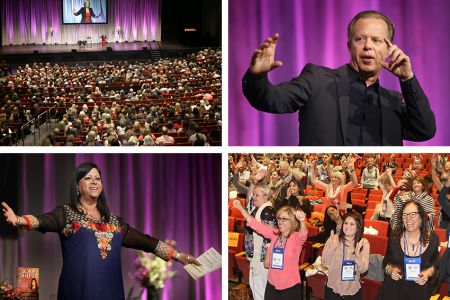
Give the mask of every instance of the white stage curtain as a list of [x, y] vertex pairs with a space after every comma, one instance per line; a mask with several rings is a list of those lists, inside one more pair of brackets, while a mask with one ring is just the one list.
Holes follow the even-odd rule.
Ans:
[[[93, 43], [101, 43], [101, 35], [106, 35], [108, 42], [121, 41], [142, 41], [147, 40], [161, 41], [161, 0], [109, 0], [107, 10], [108, 24], [102, 24], [62, 25], [62, 0], [1, 0], [2, 45], [12, 45], [53, 43], [64, 44], [75, 44], [80, 40], [86, 40], [89, 36]], [[83, 0], [63, 0], [74, 2], [74, 8], [83, 6]], [[91, 0], [91, 7], [96, 8], [96, 0]], [[50, 31], [53, 27], [53, 37]]]

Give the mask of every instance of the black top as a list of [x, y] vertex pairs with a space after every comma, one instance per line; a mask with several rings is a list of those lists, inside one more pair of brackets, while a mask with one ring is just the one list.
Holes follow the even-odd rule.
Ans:
[[379, 95], [379, 83], [378, 78], [375, 83], [367, 87], [365, 81], [361, 78], [359, 73], [354, 70], [349, 64], [348, 66], [348, 72], [350, 81], [349, 100], [349, 109], [347, 133], [345, 143], [346, 145], [359, 146], [376, 146], [381, 144], [381, 115]]
[[[437, 283], [436, 276], [438, 273], [438, 268], [439, 254], [438, 250], [439, 242], [438, 237], [433, 232], [430, 237], [429, 247], [421, 254], [421, 270], [434, 266], [435, 271], [433, 276], [428, 280], [426, 284], [422, 286], [412, 281], [408, 281], [404, 280], [405, 274], [405, 270], [403, 273], [403, 279], [395, 281], [387, 274], [384, 275], [384, 280], [376, 299], [390, 300], [389, 299], [395, 300], [402, 299], [429, 300], [435, 283]], [[389, 238], [386, 255], [383, 261], [383, 271], [388, 263], [390, 264], [398, 266], [403, 270], [404, 268], [404, 253], [401, 247], [399, 239]]]

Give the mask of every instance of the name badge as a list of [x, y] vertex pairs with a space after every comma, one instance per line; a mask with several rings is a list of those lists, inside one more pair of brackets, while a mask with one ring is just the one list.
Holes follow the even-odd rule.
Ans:
[[341, 274], [341, 280], [344, 281], [354, 281], [355, 279], [356, 269], [356, 265], [355, 261], [351, 260], [343, 260]]
[[420, 257], [414, 258], [406, 258], [405, 256], [404, 260], [405, 270], [405, 280], [410, 281], [415, 281], [418, 277], [421, 271], [421, 259]]
[[272, 255], [272, 269], [276, 269], [283, 270], [284, 258], [284, 249], [282, 248], [273, 248]]
[[450, 248], [450, 231], [449, 233], [447, 243], [447, 247]]

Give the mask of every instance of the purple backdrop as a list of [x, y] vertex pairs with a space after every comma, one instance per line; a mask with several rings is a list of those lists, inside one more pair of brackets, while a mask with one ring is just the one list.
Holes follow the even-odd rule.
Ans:
[[[125, 221], [135, 228], [161, 239], [176, 239], [178, 249], [198, 256], [212, 246], [221, 253], [221, 154], [43, 154], [33, 154], [21, 156], [21, 196], [18, 200], [20, 215], [26, 212], [35, 214], [52, 210], [56, 205], [67, 203], [71, 176], [76, 165], [86, 161], [91, 161], [97, 164], [101, 170], [105, 193], [111, 212], [123, 217]], [[49, 233], [44, 235], [37, 232], [21, 233], [18, 240], [4, 240], [0, 248], [0, 271], [7, 273], [6, 269], [14, 270], [18, 266], [35, 266], [40, 268], [41, 276], [40, 298], [47, 299], [56, 294], [59, 275], [62, 264], [62, 259], [58, 235]], [[178, 274], [166, 282], [162, 299], [221, 299], [221, 270], [216, 271], [195, 282], [176, 262]], [[139, 284], [129, 276], [135, 269], [133, 262], [137, 254], [135, 250], [122, 248], [123, 275], [126, 294], [133, 285], [137, 288]], [[0, 274], [1, 280], [11, 274]], [[7, 243], [11, 244], [8, 249]]]
[[[29, 43], [62, 43], [75, 44], [79, 40], [85, 40], [89, 35], [93, 42], [100, 42], [100, 35], [106, 35], [109, 42], [116, 41], [115, 29], [120, 25], [121, 29], [120, 41], [127, 40], [131, 41], [138, 40], [161, 40], [160, 11], [160, 0], [108, 0], [108, 24], [84, 25], [62, 25], [61, 0], [1, 0], [0, 12], [2, 17], [2, 45]], [[49, 31], [50, 27], [54, 27], [54, 38], [52, 41]], [[77, 6], [84, 1], [76, 0]]]
[[[446, 130], [450, 114], [448, 94], [445, 90], [450, 85], [450, 58], [446, 49], [450, 46], [450, 36], [448, 32], [450, 25], [450, 1], [442, 0], [403, 0], [399, 1], [385, 0], [362, 1], [346, 0], [317, 0], [313, 1], [289, 0], [276, 1], [266, 0], [229, 0], [229, 145], [298, 145], [298, 114], [277, 115], [259, 112], [250, 106], [241, 91], [241, 79], [249, 65], [250, 58], [254, 50], [266, 37], [278, 32], [281, 36], [277, 46], [276, 59], [283, 61], [284, 66], [271, 72], [269, 77], [273, 84], [288, 80], [299, 75], [304, 65], [309, 62], [335, 68], [349, 62], [346, 30], [348, 22], [360, 11], [371, 9], [377, 10], [391, 17], [396, 27], [394, 42], [411, 58], [413, 69], [428, 97], [436, 117], [437, 133], [432, 140], [422, 143], [405, 142], [406, 145], [450, 145], [450, 131]], [[400, 91], [398, 79], [384, 69], [379, 80], [384, 87]]]

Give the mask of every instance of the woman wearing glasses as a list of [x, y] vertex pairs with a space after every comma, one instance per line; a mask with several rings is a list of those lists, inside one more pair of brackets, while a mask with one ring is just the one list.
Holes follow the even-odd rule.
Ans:
[[239, 209], [246, 219], [248, 226], [266, 238], [271, 240], [268, 253], [270, 260], [268, 279], [265, 291], [264, 299], [301, 299], [302, 292], [298, 267], [299, 257], [304, 243], [307, 237], [307, 230], [305, 222], [306, 216], [304, 212], [285, 205], [279, 209], [276, 214], [278, 230], [259, 222], [254, 218], [250, 216], [237, 199], [233, 204]]
[[383, 266], [385, 273], [383, 284], [378, 293], [377, 299], [389, 300], [390, 299], [430, 299], [431, 294], [437, 280], [437, 275], [439, 254], [438, 249], [439, 242], [437, 236], [431, 232], [427, 220], [427, 215], [420, 203], [413, 200], [408, 200], [403, 206], [397, 217], [397, 222], [398, 226], [393, 229], [393, 232], [389, 239], [386, 255], [383, 261]]
[[322, 256], [322, 261], [328, 268], [328, 279], [325, 291], [325, 299], [362, 299], [361, 285], [359, 279], [360, 275], [368, 270], [369, 260], [370, 245], [367, 239], [363, 238], [364, 226], [362, 216], [356, 212], [351, 212], [344, 215], [342, 223], [342, 227], [338, 235], [332, 232], [325, 245]]

